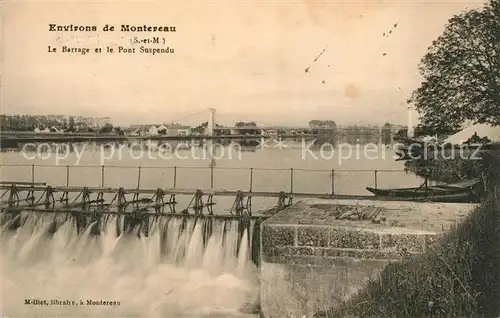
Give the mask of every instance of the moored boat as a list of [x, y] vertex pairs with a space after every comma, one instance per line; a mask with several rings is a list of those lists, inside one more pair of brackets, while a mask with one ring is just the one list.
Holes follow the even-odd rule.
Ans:
[[481, 180], [477, 179], [467, 180], [461, 182], [434, 186], [426, 186], [425, 184], [419, 187], [407, 188], [385, 189], [379, 189], [370, 187], [366, 187], [367, 190], [377, 196], [392, 197], [406, 198], [414, 200], [422, 200], [438, 202], [472, 202], [478, 200], [474, 190]]

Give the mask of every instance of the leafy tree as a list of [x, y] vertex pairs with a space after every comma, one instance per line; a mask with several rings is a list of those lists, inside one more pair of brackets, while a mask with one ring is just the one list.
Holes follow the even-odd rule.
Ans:
[[125, 133], [123, 129], [121, 127], [115, 126], [114, 128], [113, 126], [113, 131], [118, 135], [124, 135]]
[[75, 130], [75, 122], [74, 117], [71, 116], [69, 119], [68, 124], [68, 131], [70, 132], [74, 132]]
[[158, 134], [161, 135], [167, 135], [167, 129], [165, 128], [161, 128], [163, 129], [158, 129]]
[[422, 124], [432, 128], [445, 127], [449, 129], [458, 129], [463, 122], [469, 120], [475, 123], [488, 123], [494, 125], [500, 125], [500, 0], [491, 0], [479, 10], [469, 10], [451, 18], [442, 35], [434, 41], [421, 61], [420, 72], [424, 79], [421, 87], [414, 91], [408, 103], [414, 103], [421, 116]]
[[309, 122], [309, 127], [314, 128], [320, 127], [325, 128], [336, 128], [337, 126], [334, 120], [312, 120], [310, 121]]
[[415, 127], [414, 134], [415, 137], [430, 136], [439, 135], [443, 134], [446, 135], [450, 135], [455, 133], [459, 130], [455, 129], [450, 128], [452, 127], [446, 126], [436, 127], [432, 127], [421, 124], [420, 124]]
[[244, 128], [239, 130], [239, 133], [243, 135], [246, 134], [260, 134], [260, 130], [257, 128], [257, 124], [254, 122], [237, 122], [235, 125], [235, 127], [242, 128]]
[[207, 121], [193, 128], [192, 131], [194, 133], [203, 134], [206, 130], [208, 126], [208, 122]]
[[3, 131], [9, 130], [9, 121], [6, 115], [0, 115], [0, 130]]
[[319, 145], [323, 144], [327, 142], [334, 144], [338, 138], [337, 126], [334, 120], [312, 120], [309, 121], [310, 133], [317, 135], [317, 140], [316, 138], [315, 144]]
[[402, 142], [406, 140], [407, 138], [407, 128], [402, 128], [398, 130], [394, 136], [394, 140], [398, 142]]
[[[198, 126], [193, 128], [192, 131], [194, 133], [202, 134], [206, 133], [208, 126], [208, 121], [206, 121], [204, 122]], [[225, 129], [223, 125], [218, 125], [220, 124], [215, 123], [215, 127], [218, 128], [215, 132], [215, 135], [229, 135], [231, 134], [229, 129]]]
[[99, 133], [111, 133], [113, 130], [113, 125], [109, 123], [107, 123], [102, 127], [100, 128]]

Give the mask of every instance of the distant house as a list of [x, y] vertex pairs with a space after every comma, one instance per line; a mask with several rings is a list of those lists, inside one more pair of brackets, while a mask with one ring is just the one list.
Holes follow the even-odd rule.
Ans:
[[41, 129], [37, 127], [34, 131], [38, 133], [62, 133], [63, 131], [54, 126], [50, 126], [41, 130]]
[[93, 126], [88, 125], [88, 123], [84, 122], [75, 122], [74, 126], [74, 130], [77, 132], [83, 132], [92, 131], [93, 127]]
[[166, 125], [163, 124], [157, 127], [157, 133], [161, 135], [166, 135], [168, 131], [168, 129]]
[[274, 129], [265, 129], [267, 130], [262, 130], [261, 129], [260, 134], [264, 136], [277, 137], [278, 135], [278, 130]]
[[158, 127], [154, 125], [150, 127], [148, 131], [148, 134], [152, 136], [156, 136], [159, 135]]
[[112, 123], [112, 119], [109, 117], [99, 117], [97, 118], [91, 118], [92, 122], [94, 128], [99, 128], [105, 126], [106, 124], [110, 124]]
[[278, 130], [274, 129], [270, 129], [272, 130], [266, 130], [266, 135], [268, 136], [277, 137], [278, 135]]
[[167, 135], [172, 136], [188, 136], [192, 134], [192, 130], [191, 127], [183, 125], [177, 124], [170, 124], [168, 125], [164, 125], [167, 131]]
[[160, 135], [179, 136], [188, 136], [192, 134], [192, 130], [191, 127], [178, 124], [163, 124], [159, 125], [134, 125], [129, 127], [129, 131], [131, 131], [130, 135], [133, 136], [143, 135], [156, 136]]
[[126, 129], [126, 130], [130, 136], [142, 136], [149, 135], [149, 131], [152, 125], [131, 125], [131, 126]]

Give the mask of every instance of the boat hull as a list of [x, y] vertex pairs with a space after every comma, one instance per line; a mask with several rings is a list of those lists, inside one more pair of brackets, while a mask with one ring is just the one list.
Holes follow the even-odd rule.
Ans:
[[406, 198], [413, 201], [417, 200], [420, 201], [447, 202], [478, 202], [478, 197], [476, 194], [476, 188], [480, 183], [479, 179], [474, 179], [470, 180], [467, 180], [456, 183], [432, 186], [425, 186], [410, 188], [388, 189], [381, 189], [369, 187], [365, 188], [376, 196], [385, 197], [391, 197]]
[[378, 189], [367, 187], [366, 189], [377, 196], [382, 197], [389, 197], [406, 198], [410, 201], [435, 202], [465, 203], [470, 203], [479, 202], [478, 198], [472, 191], [468, 190], [457, 191], [445, 193], [438, 193], [430, 191], [426, 192], [422, 191], [408, 191], [408, 189]]
[[425, 188], [413, 188], [391, 189], [381, 189], [366, 187], [368, 191], [378, 196], [403, 197], [422, 197], [442, 195], [448, 195], [455, 194], [468, 193], [471, 191], [468, 189], [453, 189], [431, 188], [433, 187]]

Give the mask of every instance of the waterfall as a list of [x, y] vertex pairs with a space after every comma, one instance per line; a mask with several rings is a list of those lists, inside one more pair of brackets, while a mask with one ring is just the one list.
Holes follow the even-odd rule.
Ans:
[[151, 218], [148, 222], [126, 229], [126, 221], [123, 217], [115, 216], [88, 222], [84, 228], [79, 229], [79, 220], [72, 216], [44, 213], [22, 212], [15, 219], [2, 213], [1, 240], [2, 281], [5, 292], [2, 300], [3, 316], [70, 316], [89, 317], [102, 316], [193, 317], [206, 317], [215, 315], [235, 317], [245, 316], [239, 309], [258, 300], [258, 280], [257, 269], [250, 259], [249, 233], [245, 230], [241, 240], [237, 220], [222, 219], [165, 217]]

